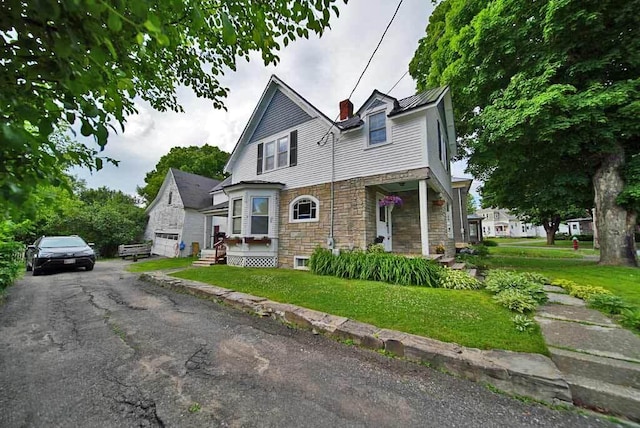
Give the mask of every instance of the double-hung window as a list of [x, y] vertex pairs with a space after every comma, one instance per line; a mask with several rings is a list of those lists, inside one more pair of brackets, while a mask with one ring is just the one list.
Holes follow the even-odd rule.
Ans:
[[252, 197], [251, 226], [251, 235], [268, 235], [269, 217], [269, 197]]
[[241, 229], [242, 223], [242, 199], [233, 199], [232, 202], [232, 235], [238, 235], [242, 233]]
[[275, 167], [275, 141], [272, 141], [265, 144], [264, 168], [265, 171], [273, 170]]
[[288, 166], [289, 158], [289, 141], [288, 137], [284, 137], [277, 140], [277, 167], [279, 168]]
[[386, 123], [386, 114], [383, 110], [382, 112], [376, 113], [369, 116], [369, 145], [373, 145], [382, 144], [387, 142]]

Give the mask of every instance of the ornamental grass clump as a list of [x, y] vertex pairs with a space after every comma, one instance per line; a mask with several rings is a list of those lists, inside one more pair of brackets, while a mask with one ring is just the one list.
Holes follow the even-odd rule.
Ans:
[[309, 264], [310, 269], [314, 274], [335, 276], [340, 278], [379, 281], [402, 285], [413, 285], [431, 287], [438, 287], [442, 268], [436, 262], [422, 258], [413, 258], [385, 253], [365, 252], [359, 250], [347, 251], [342, 251], [336, 256], [330, 250], [317, 247], [311, 256]]

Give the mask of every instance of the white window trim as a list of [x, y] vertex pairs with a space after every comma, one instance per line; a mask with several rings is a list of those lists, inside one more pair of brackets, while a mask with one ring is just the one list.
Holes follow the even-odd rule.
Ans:
[[293, 262], [293, 266], [295, 270], [309, 270], [311, 269], [307, 266], [299, 266], [298, 264], [298, 260], [305, 260], [309, 261], [310, 257], [308, 256], [294, 256]]
[[[305, 223], [318, 222], [320, 213], [320, 203], [318, 199], [310, 195], [302, 195], [295, 198], [290, 202], [289, 207], [289, 223]], [[316, 218], [312, 219], [293, 219], [294, 211], [294, 207], [297, 202], [304, 199], [308, 199], [316, 204]]]
[[[386, 105], [384, 108], [368, 113], [366, 117], [366, 130], [367, 134], [366, 143], [366, 149], [385, 146], [391, 144], [390, 134], [389, 129], [388, 118], [386, 114]], [[371, 133], [370, 132], [370, 118], [375, 115], [379, 114], [383, 112], [385, 119], [385, 123], [386, 141], [384, 142], [371, 144], [370, 137]]]
[[[230, 204], [230, 214], [231, 222], [230, 226], [231, 236], [242, 236], [243, 222], [243, 213], [244, 209], [243, 202], [243, 197], [238, 197], [240, 198], [235, 198], [231, 199]], [[234, 216], [233, 210], [235, 201], [240, 201], [241, 210], [239, 216]], [[240, 231], [236, 233], [233, 228], [233, 222], [234, 218], [240, 218]]]
[[[271, 139], [268, 141], [263, 142], [264, 148], [262, 164], [262, 174], [270, 172], [289, 167], [290, 161], [290, 152], [291, 148], [290, 141], [290, 133]], [[278, 142], [283, 139], [286, 139], [287, 148], [286, 165], [278, 165]], [[270, 169], [266, 169], [267, 157], [267, 144], [274, 144], [274, 168]]]
[[[251, 195], [250, 198], [250, 205], [248, 211], [248, 222], [249, 232], [246, 236], [255, 237], [270, 236], [271, 222], [272, 217], [271, 200], [271, 196], [255, 195]], [[253, 207], [253, 202], [255, 198], [263, 198], [267, 199], [268, 212], [266, 216], [268, 220], [267, 221], [267, 229], [266, 233], [253, 233], [252, 227]], [[266, 217], [263, 215], [258, 215], [258, 217]]]

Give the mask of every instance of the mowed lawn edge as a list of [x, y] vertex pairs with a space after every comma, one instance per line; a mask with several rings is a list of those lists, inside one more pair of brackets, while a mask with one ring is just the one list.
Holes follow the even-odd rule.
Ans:
[[380, 327], [409, 333], [480, 349], [501, 349], [549, 355], [538, 327], [531, 332], [517, 332], [512, 319], [513, 313], [495, 303], [488, 292], [480, 290], [466, 291], [395, 285], [372, 281], [351, 280], [315, 275], [309, 272], [283, 269], [238, 268], [222, 265], [205, 268], [194, 268], [172, 273], [174, 277], [202, 282], [284, 303], [288, 303], [348, 318]]

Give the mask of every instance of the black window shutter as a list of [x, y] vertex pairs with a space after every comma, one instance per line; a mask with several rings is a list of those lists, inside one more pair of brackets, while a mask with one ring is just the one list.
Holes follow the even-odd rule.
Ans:
[[289, 154], [290, 158], [289, 162], [289, 166], [296, 166], [297, 164], [297, 130], [295, 130], [290, 133], [290, 145], [289, 150], [290, 150]]
[[263, 143], [259, 143], [257, 147], [257, 175], [261, 175], [263, 171], [263, 153], [264, 147]]

